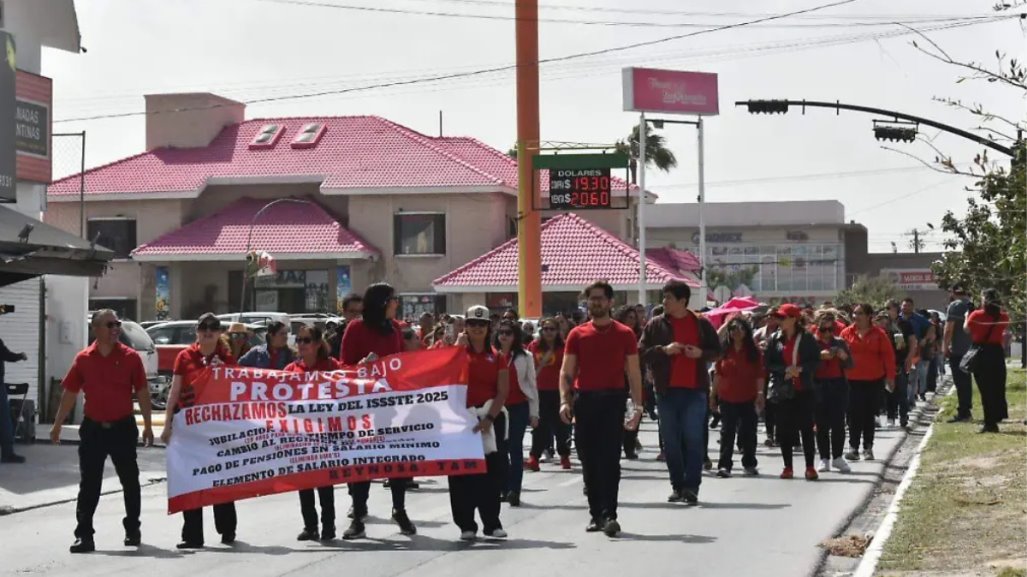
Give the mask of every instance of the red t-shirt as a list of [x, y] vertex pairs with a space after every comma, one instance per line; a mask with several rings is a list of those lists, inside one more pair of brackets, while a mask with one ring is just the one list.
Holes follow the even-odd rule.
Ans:
[[539, 341], [534, 341], [527, 347], [534, 356], [536, 367], [541, 367], [538, 373], [537, 380], [537, 386], [540, 391], [559, 391], [559, 377], [564, 354], [563, 348], [559, 348], [551, 352], [550, 361], [543, 366], [542, 361], [545, 353], [540, 350]]
[[467, 396], [467, 407], [477, 407], [494, 398], [498, 389], [498, 379], [500, 370], [504, 368], [500, 358], [489, 346], [481, 353], [477, 353], [468, 348], [469, 362]]
[[315, 371], [334, 371], [339, 369], [342, 365], [336, 359], [328, 358], [317, 361], [314, 367], [309, 367], [301, 358], [286, 366], [283, 370], [289, 372], [294, 372], [303, 373]]
[[361, 318], [349, 322], [342, 338], [339, 359], [345, 365], [356, 365], [369, 354], [373, 352], [379, 357], [383, 357], [404, 351], [401, 325], [395, 320], [391, 321], [394, 330], [387, 334], [365, 324]]
[[508, 407], [522, 403], [527, 402], [527, 398], [520, 386], [516, 368], [512, 357], [507, 357], [505, 354], [499, 353], [500, 366], [509, 369], [509, 391], [504, 405]]
[[1004, 345], [1004, 333], [1009, 324], [1009, 318], [1008, 314], [1004, 312], [1000, 312], [998, 319], [984, 311], [983, 309], [979, 309], [972, 312], [968, 317], [970, 338], [974, 344], [991, 344]]
[[[672, 358], [671, 375], [669, 384], [670, 388], [684, 388], [693, 389], [698, 388], [697, 375], [697, 360], [689, 358], [682, 352]], [[690, 312], [681, 318], [669, 317], [673, 331], [674, 341], [684, 345], [700, 346], [699, 320]]]
[[626, 358], [630, 355], [638, 355], [638, 345], [634, 332], [627, 326], [615, 321], [604, 327], [596, 327], [591, 320], [572, 329], [567, 337], [565, 353], [577, 356], [577, 374], [574, 385], [576, 390], [590, 391], [609, 390], [623, 390], [625, 385]]
[[236, 366], [236, 360], [220, 341], [216, 346], [214, 353], [207, 357], [202, 354], [198, 343], [194, 343], [180, 352], [176, 358], [173, 368], [173, 374], [182, 377], [182, 386], [179, 399], [179, 404], [186, 407], [191, 406], [195, 401], [195, 391], [193, 387], [193, 383], [202, 371], [206, 369], [213, 358], [217, 357], [223, 365]]
[[[821, 359], [814, 377], [820, 379], [839, 379], [844, 377], [843, 365], [840, 358], [836, 357], [827, 360]], [[817, 341], [822, 351], [829, 350], [834, 341], [824, 341], [818, 338]]]
[[137, 352], [120, 343], [115, 343], [111, 351], [107, 356], [102, 356], [95, 341], [93, 344], [77, 354], [62, 383], [62, 388], [75, 393], [83, 390], [85, 394], [84, 414], [87, 418], [99, 422], [117, 421], [129, 417], [134, 413], [133, 404], [133, 394], [147, 386], [145, 368]]
[[[790, 339], [785, 340], [782, 353], [786, 367], [792, 366], [793, 360], [793, 355], [798, 342], [798, 333]], [[801, 391], [802, 387], [801, 376], [793, 377], [793, 383], [796, 391]]]
[[743, 403], [755, 401], [758, 390], [758, 381], [764, 379], [762, 353], [757, 350], [758, 355], [755, 361], [749, 359], [747, 352], [743, 349], [738, 351], [734, 345], [729, 345], [728, 350], [724, 356], [716, 363], [715, 368], [718, 378], [717, 396], [722, 401], [733, 403]]

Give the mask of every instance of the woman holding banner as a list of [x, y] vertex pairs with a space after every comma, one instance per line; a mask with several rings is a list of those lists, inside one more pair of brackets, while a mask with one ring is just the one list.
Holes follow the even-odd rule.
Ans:
[[[172, 437], [174, 415], [180, 407], [188, 407], [195, 403], [196, 395], [194, 385], [208, 367], [222, 365], [233, 366], [237, 362], [221, 339], [222, 326], [219, 319], [212, 313], [208, 312], [199, 317], [196, 329], [196, 342], [178, 354], [174, 364], [172, 384], [166, 408], [165, 423], [161, 437], [166, 446]], [[177, 545], [177, 549], [195, 549], [204, 547], [203, 517], [202, 508], [183, 511], [182, 541]], [[216, 531], [221, 535], [221, 542], [229, 545], [235, 542], [237, 522], [234, 501], [213, 506]]]
[[[368, 362], [404, 351], [402, 328], [396, 319], [399, 300], [393, 287], [386, 283], [378, 283], [367, 287], [363, 299], [363, 317], [349, 322], [342, 339], [340, 359], [345, 366]], [[349, 484], [349, 491], [352, 498], [352, 522], [342, 537], [347, 540], [365, 538], [364, 520], [368, 514], [367, 505], [371, 482]], [[390, 483], [393, 503], [392, 518], [398, 525], [402, 534], [410, 536], [416, 534], [416, 528], [409, 518], [405, 509], [406, 491], [410, 481], [400, 478]]]
[[[336, 538], [334, 494], [334, 485], [328, 485], [316, 488], [321, 507], [321, 531], [318, 533], [318, 519], [313, 489], [306, 489], [299, 491], [299, 496], [304, 528], [297, 538], [300, 542], [316, 540], [328, 541]], [[314, 371], [332, 371], [340, 369], [340, 364], [329, 356], [329, 347], [323, 336], [322, 330], [316, 327], [305, 325], [299, 329], [296, 339], [300, 357], [283, 369], [288, 372], [308, 373]]]

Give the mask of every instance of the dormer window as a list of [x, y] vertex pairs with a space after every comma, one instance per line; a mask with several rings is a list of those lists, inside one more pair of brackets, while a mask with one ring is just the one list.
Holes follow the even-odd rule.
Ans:
[[273, 148], [281, 136], [284, 131], [284, 127], [277, 124], [268, 124], [263, 126], [259, 132], [254, 137], [249, 146], [250, 149], [266, 149]]
[[311, 123], [304, 125], [292, 142], [290, 147], [299, 149], [304, 148], [312, 148], [319, 142], [325, 131], [325, 126], [321, 123]]

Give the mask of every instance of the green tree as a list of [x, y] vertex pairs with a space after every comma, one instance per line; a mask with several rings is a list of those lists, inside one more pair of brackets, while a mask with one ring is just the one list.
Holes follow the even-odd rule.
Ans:
[[[665, 172], [677, 166], [677, 159], [673, 152], [666, 147], [666, 140], [664, 136], [656, 132], [646, 123], [646, 166], [653, 166]], [[629, 166], [632, 184], [637, 184], [637, 161], [639, 154], [639, 128], [636, 124], [627, 140], [620, 140], [615, 143], [616, 151], [629, 155], [631, 160]]]
[[853, 306], [861, 304], [871, 304], [876, 310], [884, 307], [887, 302], [893, 299], [897, 300], [903, 298], [904, 294], [890, 278], [881, 276], [872, 277], [864, 275], [856, 279], [852, 286], [839, 292], [834, 302], [840, 306], [846, 305]]

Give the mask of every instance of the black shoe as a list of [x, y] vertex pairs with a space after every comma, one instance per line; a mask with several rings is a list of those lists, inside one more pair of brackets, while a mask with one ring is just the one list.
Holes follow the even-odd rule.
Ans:
[[413, 479], [409, 479], [406, 486], [407, 490], [415, 490], [420, 488], [420, 484]]
[[617, 520], [613, 519], [608, 519], [605, 523], [602, 529], [605, 535], [612, 538], [617, 536], [620, 532], [621, 528]]
[[392, 519], [399, 526], [401, 534], [408, 536], [416, 535], [417, 531], [416, 528], [409, 518], [405, 510], [396, 510], [394, 509], [392, 513]]
[[343, 537], [344, 540], [350, 540], [361, 539], [365, 537], [365, 527], [362, 521], [354, 519], [351, 523], [349, 528], [344, 532]]
[[984, 424], [978, 433], [998, 433], [999, 429], [997, 424]]
[[947, 423], [954, 424], [952, 423], [970, 422], [972, 417], [967, 416], [956, 415], [947, 421]]
[[81, 553], [89, 553], [95, 551], [95, 544], [92, 539], [88, 539], [77, 538], [73, 544], [69, 549], [70, 553], [76, 554]]
[[320, 537], [317, 528], [304, 528], [301, 533], [297, 537], [297, 541], [317, 541]]
[[320, 540], [323, 541], [330, 541], [336, 539], [336, 529], [333, 525], [332, 527], [326, 527], [321, 531]]
[[725, 468], [720, 468], [717, 473], [717, 477], [722, 478], [730, 478], [731, 476], [731, 472], [729, 469]]
[[204, 548], [204, 543], [199, 543], [186, 541], [182, 541], [176, 545], [176, 549], [181, 549], [179, 550], [188, 549], [200, 549]]
[[926, 395], [927, 394], [920, 394], [919, 397], [921, 402], [927, 402]]
[[705, 471], [709, 471], [713, 469], [713, 464], [711, 459], [707, 458], [704, 461], [703, 468]]
[[602, 520], [596, 519], [592, 519], [586, 528], [586, 532], [599, 532], [603, 530], [604, 524]]
[[684, 502], [690, 506], [694, 506], [698, 504], [698, 499], [697, 492], [689, 489], [685, 489], [682, 493]]
[[[347, 518], [352, 519], [357, 519], [355, 509], [351, 506], [347, 513]], [[359, 521], [363, 522], [367, 518], [368, 514], [365, 510], [359, 516]]]
[[520, 492], [512, 492], [508, 494], [507, 500], [508, 504], [512, 507], [520, 507], [521, 503], [520, 496]]
[[137, 532], [135, 533], [126, 534], [124, 541], [124, 545], [127, 547], [136, 547], [140, 546], [141, 542], [141, 534]]
[[230, 545], [234, 544], [236, 540], [236, 536], [235, 532], [229, 532], [223, 534], [221, 538], [221, 543], [225, 545]]
[[744, 467], [744, 471], [746, 475], [751, 476], [758, 476], [759, 474], [758, 468], [754, 466], [749, 466], [751, 467]]
[[26, 463], [26, 458], [23, 456], [11, 453], [13, 454], [3, 455], [5, 456], [0, 457], [0, 463], [21, 464]]
[[682, 491], [678, 489], [673, 489], [672, 493], [668, 497], [666, 502], [673, 503], [684, 502], [684, 497]]
[[508, 502], [509, 497], [510, 493], [505, 491], [504, 491], [500, 493], [500, 502], [504, 503]]
[[628, 460], [636, 460], [639, 458], [637, 453], [635, 452], [625, 452], [625, 458]]

